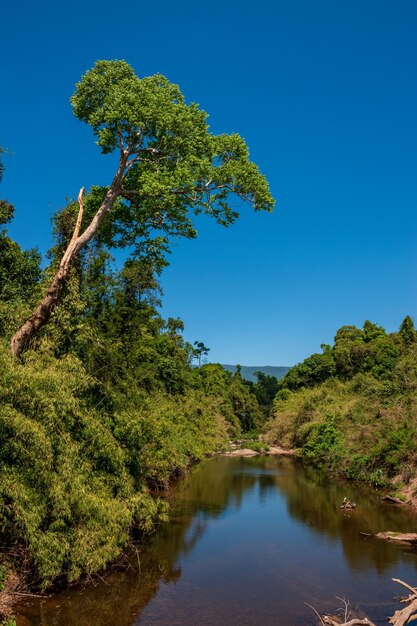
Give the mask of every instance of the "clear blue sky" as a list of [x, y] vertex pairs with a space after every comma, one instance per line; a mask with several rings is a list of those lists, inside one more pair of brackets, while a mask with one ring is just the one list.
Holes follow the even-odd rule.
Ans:
[[246, 139], [253, 157], [269, 180], [278, 205], [273, 215], [253, 214], [243, 206], [241, 220], [227, 230], [204, 218], [199, 221], [200, 238], [176, 243], [163, 279], [165, 316], [179, 316], [185, 321], [187, 340], [202, 340], [211, 348], [210, 361], [263, 365], [293, 365], [332, 339], [337, 328], [344, 324], [361, 324], [368, 318], [394, 331], [407, 313], [417, 318], [417, 0], [283, 0], [250, 2], [235, 0], [218, 2], [78, 0], [66, 2], [6, 2], [2, 8], [0, 144], [12, 151], [0, 193], [16, 205], [16, 218], [10, 233], [25, 247], [38, 246], [44, 252], [51, 243], [49, 216], [83, 185], [109, 184], [112, 160], [100, 155], [89, 128], [74, 118], [68, 101], [77, 80], [98, 59], [125, 58], [141, 76], [159, 72], [180, 85], [188, 101], [197, 101], [209, 113], [212, 132], [238, 132]]

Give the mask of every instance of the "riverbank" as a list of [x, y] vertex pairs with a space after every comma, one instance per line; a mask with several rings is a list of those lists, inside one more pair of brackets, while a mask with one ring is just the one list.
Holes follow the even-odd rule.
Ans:
[[[231, 442], [228, 449], [219, 454], [226, 457], [248, 458], [263, 455], [296, 457], [303, 458], [303, 454], [302, 449], [291, 448], [287, 448], [277, 445], [268, 445], [257, 440], [252, 442], [254, 448], [244, 447], [249, 443], [245, 440], [238, 443]], [[386, 486], [385, 496], [392, 496], [391, 504], [398, 506], [408, 506], [417, 512], [417, 476], [409, 481], [408, 485], [403, 484], [401, 474], [392, 479]], [[364, 482], [368, 482], [371, 486], [375, 487], [371, 482], [365, 480]], [[260, 442], [260, 446], [256, 445]]]
[[[91, 374], [81, 360], [72, 353], [58, 359], [48, 343], [41, 349], [26, 354], [21, 362], [13, 358], [6, 342], [0, 341], [0, 570], [6, 572], [12, 568], [22, 582], [18, 591], [42, 591], [92, 576], [115, 561], [132, 539], [150, 532], [167, 518], [167, 502], [159, 496], [169, 484], [170, 480], [194, 463], [223, 448], [230, 437], [240, 436], [242, 411], [250, 413], [257, 400], [239, 376], [233, 377], [216, 364], [194, 369], [189, 366], [185, 349], [181, 364], [175, 352], [171, 360], [184, 379], [175, 391], [163, 387], [156, 377], [150, 391], [140, 386], [130, 363], [126, 367], [125, 378], [120, 371], [110, 384], [105, 371], [103, 381]], [[165, 348], [181, 348], [179, 336], [173, 333], [160, 336]], [[171, 362], [164, 360], [164, 373]]]
[[417, 335], [410, 317], [403, 320], [398, 332], [388, 333], [379, 325], [366, 320], [361, 329], [355, 326], [344, 326], [337, 331], [333, 345], [322, 344], [323, 353], [312, 355], [291, 369], [278, 384], [279, 388], [274, 400], [270, 420], [266, 427], [266, 440], [269, 444], [298, 449], [305, 460], [336, 475], [386, 489], [415, 505], [417, 496]]

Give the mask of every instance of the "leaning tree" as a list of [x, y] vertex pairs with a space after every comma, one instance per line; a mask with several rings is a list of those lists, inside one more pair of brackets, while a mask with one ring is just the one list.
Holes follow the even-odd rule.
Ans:
[[160, 74], [140, 79], [126, 61], [99, 61], [81, 78], [71, 99], [74, 115], [92, 127], [102, 153], [117, 153], [118, 161], [110, 187], [94, 189], [86, 196], [83, 187], [78, 195], [77, 216], [74, 212], [73, 230], [45, 296], [30, 317], [13, 336], [10, 347], [16, 357], [29, 346], [33, 337], [48, 321], [61, 296], [74, 261], [81, 250], [92, 240], [105, 232], [114, 245], [136, 248], [147, 242], [148, 250], [166, 249], [171, 236], [195, 237], [192, 216], [205, 212], [227, 227], [239, 216], [233, 205], [233, 196], [246, 201], [256, 210], [272, 210], [274, 202], [266, 179], [249, 159], [248, 147], [238, 134], [213, 135], [208, 129], [206, 113], [194, 103], [186, 104], [179, 88]]

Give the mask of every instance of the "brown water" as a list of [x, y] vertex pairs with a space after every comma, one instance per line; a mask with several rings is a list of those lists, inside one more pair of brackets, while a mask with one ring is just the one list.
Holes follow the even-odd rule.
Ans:
[[[103, 581], [68, 590], [50, 599], [19, 607], [18, 626], [131, 626], [135, 625], [170, 626], [252, 625], [305, 626], [318, 623], [306, 602], [321, 612], [333, 612], [340, 605], [335, 596], [345, 597], [381, 625], [398, 606], [391, 599], [402, 590], [390, 580], [396, 576], [413, 584], [417, 583], [417, 554], [401, 546], [361, 537], [360, 532], [374, 533], [382, 530], [416, 531], [417, 516], [407, 509], [382, 503], [378, 493], [351, 483], [336, 482], [292, 459], [279, 457], [246, 458], [217, 458], [196, 466], [188, 477], [180, 481], [170, 497], [172, 511], [170, 523], [158, 530], [146, 544], [129, 555], [130, 564], [126, 571], [109, 573]], [[338, 508], [345, 496], [357, 503], [357, 509], [347, 514]]]

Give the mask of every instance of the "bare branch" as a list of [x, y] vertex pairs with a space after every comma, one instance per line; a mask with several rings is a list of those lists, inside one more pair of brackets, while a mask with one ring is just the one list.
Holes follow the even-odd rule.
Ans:
[[417, 610], [417, 599], [415, 599], [409, 606], [405, 608], [400, 611], [396, 611], [392, 617], [387, 621], [395, 626], [404, 626], [410, 622], [413, 615]]
[[341, 610], [344, 614], [343, 618], [345, 623], [350, 617], [351, 613], [349, 610], [349, 600], [348, 602], [345, 598], [337, 597], [338, 600], [344, 605], [344, 609], [341, 609]]
[[121, 195], [126, 196], [131, 196], [138, 195], [141, 193], [137, 190], [129, 189], [123, 189], [123, 187], [120, 191]]
[[324, 622], [321, 622], [330, 626], [377, 626], [367, 618], [362, 619], [358, 619], [354, 618], [348, 622], [342, 624], [338, 621], [335, 620], [329, 616], [324, 616]]
[[121, 153], [125, 152], [124, 151], [123, 133], [119, 130], [117, 134], [118, 134], [119, 142], [119, 148]]
[[315, 608], [311, 605], [309, 603], [305, 602], [305, 603], [308, 607], [312, 609], [317, 616], [319, 618], [322, 625], [323, 626], [325, 626], [325, 622], [324, 624], [323, 620], [320, 615]]
[[76, 240], [78, 238], [83, 216], [84, 208], [83, 197], [85, 193], [85, 189], [86, 188], [82, 187], [79, 192], [78, 197], [79, 210], [76, 223], [72, 237], [72, 241]]
[[396, 578], [392, 578], [393, 582], [394, 582], [398, 583], [406, 588], [414, 594], [412, 595], [416, 595], [417, 597], [417, 589], [411, 586], [407, 583], [406, 583], [401, 580]]

